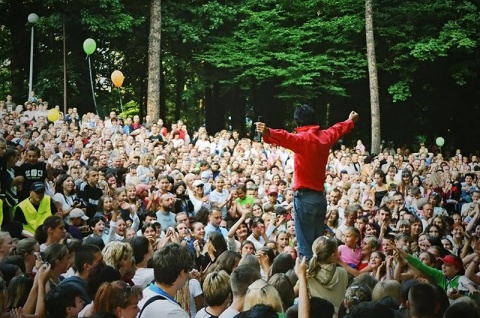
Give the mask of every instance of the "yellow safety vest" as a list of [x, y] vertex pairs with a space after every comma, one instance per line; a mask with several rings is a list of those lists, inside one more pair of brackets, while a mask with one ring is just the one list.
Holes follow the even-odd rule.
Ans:
[[34, 235], [37, 228], [43, 224], [46, 218], [52, 215], [51, 210], [50, 204], [51, 200], [49, 196], [45, 195], [41, 201], [39, 207], [37, 211], [28, 198], [19, 203], [17, 207], [20, 207], [25, 217], [27, 223], [23, 225], [23, 230], [28, 232]]

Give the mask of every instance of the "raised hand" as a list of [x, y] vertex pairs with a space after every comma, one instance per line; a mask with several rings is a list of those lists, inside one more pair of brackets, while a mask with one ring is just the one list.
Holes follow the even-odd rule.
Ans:
[[349, 120], [350, 118], [353, 122], [357, 122], [359, 118], [359, 114], [354, 111], [352, 111], [349, 115]]
[[300, 261], [300, 258], [302, 257], [297, 257], [296, 262], [294, 269], [295, 273], [299, 278], [302, 277], [306, 277], [306, 272], [307, 268], [306, 263], [306, 258], [304, 255]]

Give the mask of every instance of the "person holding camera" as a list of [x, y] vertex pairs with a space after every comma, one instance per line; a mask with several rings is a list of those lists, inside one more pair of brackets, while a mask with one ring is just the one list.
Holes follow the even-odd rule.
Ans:
[[61, 207], [61, 211], [63, 218], [67, 221], [69, 220], [71, 211], [76, 208], [82, 208], [82, 202], [77, 198], [75, 190], [75, 185], [73, 179], [70, 175], [66, 174], [61, 174], [57, 179], [55, 183], [55, 193], [52, 198], [57, 205]]

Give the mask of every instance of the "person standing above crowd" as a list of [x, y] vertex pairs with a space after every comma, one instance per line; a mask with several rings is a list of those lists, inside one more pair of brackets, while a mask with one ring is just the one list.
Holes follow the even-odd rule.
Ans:
[[344, 135], [352, 130], [359, 116], [356, 112], [351, 112], [348, 119], [322, 131], [316, 121], [315, 109], [308, 105], [302, 105], [295, 110], [294, 119], [297, 126], [295, 134], [279, 129], [271, 129], [261, 122], [256, 123], [257, 131], [262, 134], [265, 142], [279, 145], [294, 151], [294, 183], [292, 187], [295, 192], [294, 204], [295, 222], [299, 253], [310, 259], [312, 255], [311, 247], [315, 239], [324, 234], [326, 209], [327, 203], [324, 193], [325, 171], [330, 148]]

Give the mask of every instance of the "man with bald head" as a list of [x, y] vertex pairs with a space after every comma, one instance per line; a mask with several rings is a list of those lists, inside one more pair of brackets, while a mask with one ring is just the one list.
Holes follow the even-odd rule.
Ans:
[[176, 227], [175, 215], [173, 212], [175, 200], [171, 193], [161, 194], [159, 201], [160, 205], [160, 209], [156, 212], [157, 220], [161, 225], [163, 231], [167, 232], [168, 227]]

